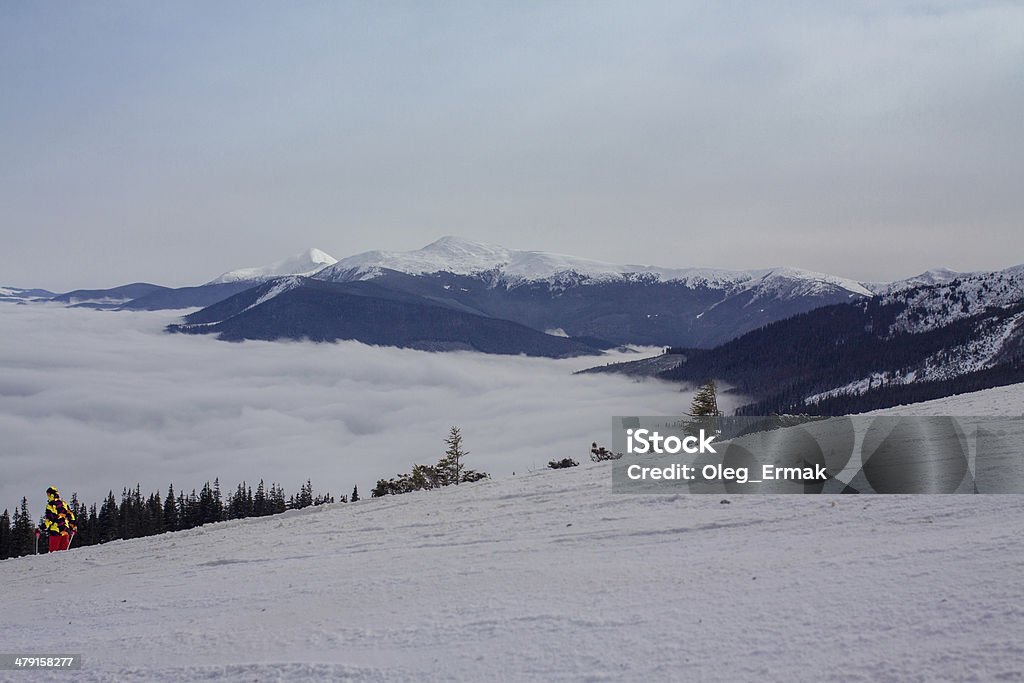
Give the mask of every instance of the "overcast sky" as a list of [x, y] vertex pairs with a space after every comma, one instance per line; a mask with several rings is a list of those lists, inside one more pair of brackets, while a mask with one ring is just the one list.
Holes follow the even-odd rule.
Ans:
[[1017, 2], [534, 2], [3, 2], [0, 7], [0, 284], [63, 290], [144, 280], [171, 285], [196, 284], [231, 268], [268, 263], [314, 245], [340, 258], [367, 249], [413, 249], [448, 233], [524, 249], [555, 251], [616, 262], [741, 268], [791, 265], [863, 279], [894, 279], [940, 265], [962, 270], [1001, 268], [1024, 261], [1024, 4]]

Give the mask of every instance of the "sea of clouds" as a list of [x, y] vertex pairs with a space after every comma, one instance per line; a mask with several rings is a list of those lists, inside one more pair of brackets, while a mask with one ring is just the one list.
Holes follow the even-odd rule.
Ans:
[[111, 489], [119, 499], [122, 488], [141, 485], [142, 492], [197, 489], [218, 476], [225, 491], [244, 480], [255, 489], [260, 479], [279, 482], [290, 495], [309, 477], [318, 493], [350, 494], [355, 484], [364, 498], [378, 479], [408, 471], [414, 463], [432, 463], [442, 455], [449, 426], [460, 425], [469, 451], [468, 466], [501, 478], [544, 466], [551, 458], [587, 460], [591, 441], [610, 442], [611, 416], [677, 414], [689, 408], [690, 394], [677, 385], [606, 375], [572, 375], [573, 371], [606, 362], [611, 358], [555, 360], [468, 353], [434, 353], [363, 345], [359, 343], [258, 342], [226, 343], [207, 336], [171, 335], [162, 331], [180, 312], [107, 312], [40, 304], [0, 306], [0, 508], [12, 508], [27, 495], [34, 518], [41, 514], [46, 486], [56, 485], [67, 495], [76, 491], [84, 503], [100, 502]]

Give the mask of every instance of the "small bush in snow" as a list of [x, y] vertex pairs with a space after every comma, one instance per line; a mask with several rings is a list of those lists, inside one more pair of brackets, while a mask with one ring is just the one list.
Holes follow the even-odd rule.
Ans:
[[570, 458], [565, 458], [559, 461], [555, 460], [549, 461], [548, 466], [551, 469], [558, 469], [578, 466], [580, 464], [578, 462]]

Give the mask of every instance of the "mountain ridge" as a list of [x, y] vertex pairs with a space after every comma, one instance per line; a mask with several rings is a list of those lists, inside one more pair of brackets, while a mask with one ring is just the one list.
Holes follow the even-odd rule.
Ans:
[[337, 259], [323, 251], [314, 247], [289, 257], [264, 266], [239, 268], [224, 273], [205, 284], [209, 285], [229, 283], [241, 281], [252, 281], [257, 282], [277, 277], [291, 275], [311, 275], [326, 267], [337, 263]]
[[168, 326], [167, 332], [194, 334], [215, 334], [224, 341], [261, 340], [271, 341], [283, 339], [322, 342], [354, 340], [369, 344], [437, 351], [450, 350], [472, 350], [488, 353], [551, 357], [555, 358], [598, 354], [601, 350], [591, 343], [567, 337], [549, 335], [524, 325], [467, 311], [458, 306], [430, 300], [413, 294], [388, 289], [371, 282], [332, 283], [299, 276], [291, 276], [266, 282], [184, 317], [181, 323]]
[[550, 252], [517, 250], [454, 236], [445, 236], [419, 249], [404, 252], [375, 250], [346, 257], [316, 273], [318, 279], [338, 281], [379, 277], [385, 270], [414, 275], [449, 274], [487, 276], [494, 285], [503, 284], [507, 287], [542, 281], [556, 283], [561, 275], [575, 274], [579, 283], [605, 283], [611, 281], [642, 280], [645, 276], [668, 282], [680, 282], [692, 287], [706, 286], [743, 288], [756, 286], [757, 282], [773, 276], [825, 283], [841, 287], [861, 296], [872, 296], [873, 292], [854, 280], [792, 267], [779, 267], [745, 270], [735, 270], [708, 268], [671, 268], [648, 265], [617, 264]]

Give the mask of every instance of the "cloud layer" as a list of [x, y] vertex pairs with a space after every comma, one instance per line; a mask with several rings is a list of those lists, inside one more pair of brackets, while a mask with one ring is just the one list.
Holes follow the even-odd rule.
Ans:
[[618, 414], [677, 414], [689, 407], [689, 396], [674, 385], [609, 376], [572, 376], [572, 371], [595, 363], [594, 359], [549, 360], [464, 353], [436, 354], [350, 343], [328, 344], [247, 342], [234, 345], [203, 336], [166, 335], [161, 328], [173, 318], [169, 313], [100, 312], [43, 305], [1, 305], [0, 314], [0, 508], [11, 508], [28, 495], [33, 513], [39, 514], [47, 485], [78, 492], [84, 502], [99, 502], [108, 491], [140, 483], [144, 491], [197, 487], [218, 475], [226, 487], [245, 480], [255, 487], [260, 477], [281, 482], [290, 493], [309, 477], [319, 491], [349, 494], [356, 483], [365, 496], [378, 478], [409, 470], [413, 462], [435, 462], [444, 450], [442, 440], [451, 425], [460, 425], [471, 453], [468, 465], [500, 477], [544, 466], [551, 458], [587, 458], [590, 441], [609, 441], [611, 416]]

